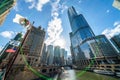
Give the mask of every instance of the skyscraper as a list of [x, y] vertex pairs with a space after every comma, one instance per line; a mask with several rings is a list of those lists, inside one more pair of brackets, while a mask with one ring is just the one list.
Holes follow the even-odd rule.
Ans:
[[0, 26], [2, 24], [9, 13], [11, 8], [15, 5], [16, 1], [14, 0], [0, 0]]
[[64, 65], [64, 59], [65, 49], [63, 48], [61, 50], [60, 57], [61, 61], [60, 59], [61, 62], [61, 65]]
[[72, 37], [74, 36], [74, 37], [78, 38], [79, 42], [81, 42], [81, 41], [86, 39], [87, 38], [93, 37], [94, 35], [93, 31], [92, 30], [89, 25], [85, 19], [82, 14], [80, 14], [78, 15], [75, 10], [74, 7], [70, 7], [68, 10], [68, 15], [71, 27], [72, 31], [73, 32], [69, 35]]
[[47, 53], [46, 48], [46, 44], [44, 42], [44, 45], [42, 53], [42, 57], [40, 63], [41, 61], [41, 65], [46, 65], [47, 63]]
[[[15, 55], [9, 62], [7, 66], [8, 66], [5, 76], [5, 78], [7, 78], [9, 80], [11, 76], [10, 72], [11, 73], [12, 73], [11, 71], [15, 70], [17, 68], [18, 70], [18, 66], [21, 66], [23, 70], [24, 66], [28, 66], [29, 68], [29, 66], [36, 67], [40, 66], [40, 62], [41, 60], [42, 54], [44, 43], [45, 33], [44, 28], [43, 30], [40, 26], [37, 28], [32, 25], [30, 29], [28, 30], [27, 31], [24, 37], [21, 42], [21, 46], [18, 46], [20, 47], [16, 50]], [[18, 71], [18, 72], [22, 72], [20, 71], [22, 70]], [[16, 76], [16, 74], [13, 75]]]
[[67, 59], [67, 51], [65, 51], [64, 54], [64, 65], [66, 65]]
[[114, 44], [120, 54], [120, 34], [114, 36], [110, 39], [113, 44]]
[[104, 56], [104, 57], [108, 57], [113, 56], [111, 57], [116, 56], [117, 56], [117, 53], [113, 46], [111, 44], [105, 36], [106, 35], [97, 35], [99, 36], [92, 37], [88, 39], [87, 39], [82, 43], [80, 47], [81, 49], [81, 53], [85, 54], [85, 58], [90, 59], [91, 58], [95, 58], [93, 57], [97, 58], [100, 58]]
[[52, 65], [53, 63], [54, 56], [53, 45], [48, 45], [47, 50], [47, 54], [46, 58], [47, 56], [47, 61], [48, 65]]
[[8, 52], [6, 52], [7, 49], [11, 49], [19, 46], [20, 42], [22, 39], [22, 33], [18, 33], [12, 40], [7, 43], [1, 52], [1, 55], [0, 62], [4, 59], [6, 59], [7, 60], [11, 54]]
[[59, 46], [55, 46], [54, 49], [54, 64], [58, 66], [59, 64], [60, 66], [60, 47]]
[[[41, 29], [41, 27], [35, 28], [37, 27], [31, 26], [31, 29], [27, 31], [27, 32], [24, 38], [23, 44], [21, 45], [22, 51], [18, 52], [20, 53], [24, 53], [24, 57], [25, 56], [27, 61], [29, 65], [34, 66], [39, 66], [40, 64], [40, 62], [42, 58], [42, 54], [44, 43], [45, 33], [44, 29]], [[18, 54], [16, 61], [15, 59], [15, 64], [18, 64], [18, 61], [20, 64], [24, 64], [24, 60], [22, 59], [20, 54]]]
[[72, 50], [72, 54], [73, 56], [71, 57], [75, 57], [73, 59], [74, 61], [72, 62], [78, 61], [78, 59], [80, 59], [81, 56], [81, 59], [85, 59], [85, 55], [81, 53], [80, 52], [80, 47], [79, 47], [82, 42], [83, 41], [88, 38], [94, 37], [95, 36], [92, 30], [87, 22], [82, 14], [80, 14], [78, 15], [75, 10], [73, 6], [69, 8], [68, 11], [68, 15], [70, 23], [70, 24], [72, 31], [70, 34], [71, 46]]
[[116, 51], [109, 41], [108, 40], [104, 35], [95, 36], [92, 30], [82, 14], [80, 14], [78, 15], [75, 10], [74, 7], [70, 7], [68, 10], [68, 15], [72, 31], [69, 35], [70, 35], [71, 47], [70, 46], [72, 56], [73, 64], [77, 66], [78, 68], [82, 69], [86, 67], [90, 64], [91, 64], [91, 61], [93, 61], [95, 66], [103, 63], [118, 63], [119, 59], [118, 61], [117, 56], [118, 55]]

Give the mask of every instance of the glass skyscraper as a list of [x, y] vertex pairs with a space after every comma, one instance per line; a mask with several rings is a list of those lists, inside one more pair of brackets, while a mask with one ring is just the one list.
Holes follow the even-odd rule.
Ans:
[[65, 51], [64, 54], [64, 65], [66, 65], [67, 57], [67, 51]]
[[[92, 30], [87, 22], [82, 14], [80, 14], [78, 15], [75, 10], [74, 7], [70, 7], [68, 10], [68, 15], [71, 27], [72, 31], [71, 37], [72, 36], [73, 36], [77, 38], [79, 39], [77, 40], [81, 40], [78, 42], [82, 42], [81, 41], [86, 39], [87, 38], [93, 37], [94, 35], [93, 31]], [[79, 35], [79, 36], [78, 37], [78, 35]]]
[[81, 51], [81, 53], [84, 53], [86, 58], [88, 59], [96, 57], [94, 58], [100, 58], [104, 56], [104, 57], [115, 56], [116, 56], [116, 52], [117, 53], [113, 46], [111, 45], [107, 38], [103, 35], [99, 35], [99, 36], [92, 37], [88, 39], [87, 39], [80, 45]]
[[110, 39], [111, 41], [115, 46], [119, 52], [120, 54], [120, 34], [114, 36]]
[[74, 54], [74, 56], [73, 60], [74, 58], [73, 62], [76, 61], [78, 61], [78, 59], [85, 59], [85, 55], [83, 53], [79, 53], [81, 52], [80, 46], [79, 48], [80, 45], [85, 39], [90, 38], [95, 36], [92, 30], [86, 20], [82, 14], [80, 14], [78, 15], [75, 10], [73, 6], [69, 8], [68, 11], [68, 15], [71, 27], [72, 31], [70, 34], [71, 45], [73, 54]]
[[59, 46], [55, 46], [54, 49], [54, 64], [59, 66], [60, 64], [60, 55], [61, 51], [60, 53], [60, 47]]
[[16, 1], [17, 0], [0, 0], [0, 26], [2, 24], [10, 11], [11, 8], [15, 5]]
[[43, 47], [41, 60], [41, 65], [47, 65], [47, 59], [46, 55], [47, 57], [46, 45], [44, 42], [44, 47]]
[[49, 65], [53, 65], [54, 53], [53, 49], [53, 45], [48, 45], [47, 50], [47, 64]]
[[[91, 63], [91, 59], [93, 61], [95, 66], [103, 63], [118, 63], [118, 61], [116, 57], [117, 57], [117, 53], [113, 46], [111, 44], [106, 37], [107, 36], [102, 35], [96, 36], [95, 35], [87, 22], [82, 14], [80, 14], [78, 15], [75, 10], [74, 7], [70, 7], [68, 10], [68, 15], [72, 31], [69, 35], [70, 35], [71, 46], [70, 47], [72, 56], [73, 64], [80, 68], [81, 69], [85, 68], [86, 67]], [[94, 58], [94, 62], [93, 60]]]

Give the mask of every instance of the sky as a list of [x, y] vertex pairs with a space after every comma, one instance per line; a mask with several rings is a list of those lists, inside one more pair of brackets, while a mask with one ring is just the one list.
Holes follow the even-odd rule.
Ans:
[[0, 50], [4, 47], [6, 43], [12, 39], [18, 32], [23, 32], [24, 34], [26, 30], [20, 25], [12, 21], [15, 17], [17, 13], [18, 14], [26, 18], [32, 23], [33, 21], [35, 22], [34, 25], [35, 27], [42, 26], [42, 28], [44, 28], [46, 32], [45, 43], [49, 45], [50, 44], [55, 46], [58, 45], [67, 50], [70, 55], [70, 41], [69, 34], [71, 31], [71, 29], [67, 13], [68, 8], [72, 6], [74, 6], [78, 14], [83, 14], [83, 15], [89, 24], [93, 31], [96, 35], [104, 34], [109, 38], [119, 33], [120, 31], [120, 11], [112, 6], [113, 2], [113, 0], [17, 0], [17, 4], [11, 10], [4, 23], [0, 27]]

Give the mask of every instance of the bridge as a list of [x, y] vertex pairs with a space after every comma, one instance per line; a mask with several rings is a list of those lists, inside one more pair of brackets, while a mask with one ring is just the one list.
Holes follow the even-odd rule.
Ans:
[[59, 67], [70, 67], [72, 70], [73, 66], [74, 65], [63, 65]]

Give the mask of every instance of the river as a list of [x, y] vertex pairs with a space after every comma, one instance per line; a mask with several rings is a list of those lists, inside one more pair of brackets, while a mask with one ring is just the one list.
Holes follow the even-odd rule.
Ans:
[[58, 77], [58, 75], [53, 79], [56, 80], [120, 80], [120, 78], [117, 78], [105, 75], [95, 74], [97, 73], [83, 71], [77, 70], [67, 69], [69, 70], [66, 70], [59, 75]]

